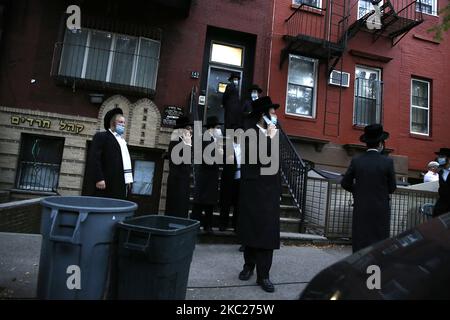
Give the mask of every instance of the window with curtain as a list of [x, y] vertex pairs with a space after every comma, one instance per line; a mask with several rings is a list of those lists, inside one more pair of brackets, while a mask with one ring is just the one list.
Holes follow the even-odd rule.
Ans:
[[62, 51], [59, 69], [59, 75], [76, 78], [105, 82], [127, 86], [131, 86], [155, 90], [159, 62], [160, 46], [160, 42], [155, 40], [141, 37], [136, 37], [89, 29], [82, 29], [74, 32], [66, 29], [65, 39], [62, 47]]
[[289, 55], [289, 62], [286, 109], [286, 113], [299, 116], [310, 117], [315, 117], [315, 108], [316, 88], [317, 86], [316, 81], [318, 61], [315, 59], [294, 55]]
[[410, 124], [410, 132], [416, 134], [429, 135], [429, 128], [430, 106], [430, 99], [429, 95], [430, 91], [430, 83], [431, 82], [417, 79], [412, 79], [411, 90], [411, 101]]

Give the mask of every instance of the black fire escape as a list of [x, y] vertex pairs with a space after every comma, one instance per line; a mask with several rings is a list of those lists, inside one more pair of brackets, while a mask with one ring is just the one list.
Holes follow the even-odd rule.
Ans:
[[[317, 59], [323, 64], [326, 64], [326, 74], [327, 80], [339, 61], [342, 72], [342, 58], [348, 46], [349, 41], [360, 32], [367, 32], [374, 42], [383, 37], [391, 42], [394, 47], [411, 29], [423, 22], [421, 0], [374, 0], [371, 4], [369, 0], [323, 0], [320, 8], [304, 3], [300, 4], [285, 21], [286, 31], [283, 37], [286, 46], [281, 50], [280, 65], [280, 70], [291, 53]], [[308, 167], [302, 159], [286, 134], [282, 131], [281, 151], [281, 170], [288, 188], [298, 207], [302, 223], [306, 222], [304, 216], [304, 205], [306, 194], [306, 182]], [[340, 86], [331, 92], [327, 84], [324, 94], [324, 135], [339, 136], [340, 113], [342, 101], [342, 81]], [[354, 90], [365, 92], [373, 92], [370, 80], [361, 79], [354, 84], [363, 84], [362, 88], [357, 88]], [[373, 97], [362, 94], [357, 103], [361, 103], [365, 100], [371, 101]], [[376, 103], [365, 103], [364, 107], [376, 107]], [[377, 85], [382, 85], [380, 80]], [[328, 132], [327, 127], [332, 129]]]
[[369, 29], [368, 24], [375, 19], [375, 10], [359, 6], [360, 2], [368, 2], [357, 0], [325, 0], [320, 8], [301, 3], [285, 21], [287, 33], [283, 37], [286, 43], [285, 48], [281, 51], [280, 68], [290, 53], [299, 54], [318, 59], [327, 63], [327, 71], [329, 75], [347, 49], [348, 41], [361, 31], [372, 33], [374, 43], [382, 36], [390, 39], [393, 47], [413, 28], [423, 22], [421, 7], [421, 0], [374, 0], [371, 5], [378, 6], [381, 14], [378, 28]]

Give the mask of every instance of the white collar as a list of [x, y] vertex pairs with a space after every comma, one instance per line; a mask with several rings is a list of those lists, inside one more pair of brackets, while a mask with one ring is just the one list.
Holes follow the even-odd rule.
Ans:
[[372, 148], [368, 149], [367, 148], [367, 152], [373, 151], [378, 152], [378, 149]]

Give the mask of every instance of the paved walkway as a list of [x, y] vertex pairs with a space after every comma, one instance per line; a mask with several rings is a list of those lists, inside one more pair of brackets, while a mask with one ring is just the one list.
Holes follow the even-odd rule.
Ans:
[[[273, 293], [265, 293], [256, 283], [255, 275], [248, 281], [239, 281], [238, 276], [243, 264], [242, 253], [238, 251], [239, 245], [221, 244], [198, 244], [195, 248], [190, 274], [186, 299], [191, 300], [264, 300], [268, 299], [279, 300], [297, 299], [300, 293], [311, 279], [321, 270], [347, 256], [351, 253], [351, 248], [347, 246], [328, 246], [324, 247], [308, 246], [284, 246], [274, 252], [273, 265], [271, 271], [271, 279], [277, 290]], [[41, 235], [31, 235], [4, 233], [0, 233], [0, 298], [36, 298], [37, 278], [41, 239]]]

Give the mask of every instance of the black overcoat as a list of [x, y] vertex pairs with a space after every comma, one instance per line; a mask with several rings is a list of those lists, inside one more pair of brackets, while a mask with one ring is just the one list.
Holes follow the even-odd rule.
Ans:
[[353, 194], [354, 199], [354, 203], [352, 223], [352, 244], [354, 252], [390, 237], [390, 194], [394, 192], [396, 188], [396, 181], [393, 160], [382, 154], [376, 151], [368, 151], [365, 153], [352, 159], [351, 163], [341, 182], [342, 187]]
[[[109, 130], [105, 131], [99, 132], [94, 135], [90, 149], [87, 165], [87, 175], [86, 194], [92, 196], [122, 199], [126, 199], [126, 189], [121, 151], [119, 143], [111, 132]], [[97, 181], [105, 180], [106, 189], [102, 190], [97, 189], [95, 185]]]
[[237, 170], [237, 163], [234, 150], [233, 151], [233, 163], [226, 164], [226, 149], [224, 153], [222, 174], [221, 172], [220, 186], [220, 207], [227, 207], [232, 205], [233, 199], [234, 178]]
[[224, 110], [224, 121], [225, 129], [233, 129], [237, 126], [242, 126], [243, 112], [239, 97], [239, 92], [237, 87], [233, 83], [227, 84], [227, 86], [222, 99], [222, 103]]
[[[261, 168], [270, 166], [264, 165], [258, 160], [256, 164], [250, 164], [248, 156], [249, 151], [248, 144], [246, 140], [245, 145], [241, 144], [243, 154], [245, 154], [245, 162], [241, 166], [241, 176], [239, 202], [239, 212], [237, 230], [240, 243], [245, 246], [263, 249], [279, 249], [280, 245], [280, 205], [281, 181], [279, 169], [275, 175], [261, 175]], [[259, 155], [259, 139], [265, 139], [268, 146], [269, 154], [271, 154], [270, 142], [270, 138], [258, 135], [257, 149]], [[259, 129], [255, 126], [251, 127], [259, 134]], [[279, 157], [279, 153], [272, 156]]]
[[442, 170], [439, 174], [439, 198], [436, 203], [434, 208], [433, 215], [435, 217], [441, 215], [445, 213], [450, 212], [450, 173], [448, 176], [446, 181], [444, 181], [443, 176], [443, 172]]
[[[216, 205], [218, 201], [219, 170], [219, 164], [216, 163], [208, 164], [203, 159], [202, 164], [196, 165], [194, 167], [195, 172], [194, 173], [195, 178], [194, 183], [193, 202], [197, 204], [210, 205]], [[215, 143], [214, 139], [211, 137], [209, 141], [202, 141], [202, 153], [208, 145]], [[215, 153], [213, 151], [212, 156], [214, 157]]]
[[[167, 215], [185, 218], [188, 218], [189, 206], [191, 169], [191, 165], [188, 163], [175, 164], [172, 160], [171, 154], [174, 147], [179, 143], [183, 143], [180, 137], [179, 141], [171, 141], [169, 145], [168, 155], [169, 161], [169, 173], [167, 183], [167, 188], [166, 207], [165, 214]], [[178, 155], [182, 157], [184, 154], [184, 148]], [[192, 148], [188, 147], [191, 153]]]

